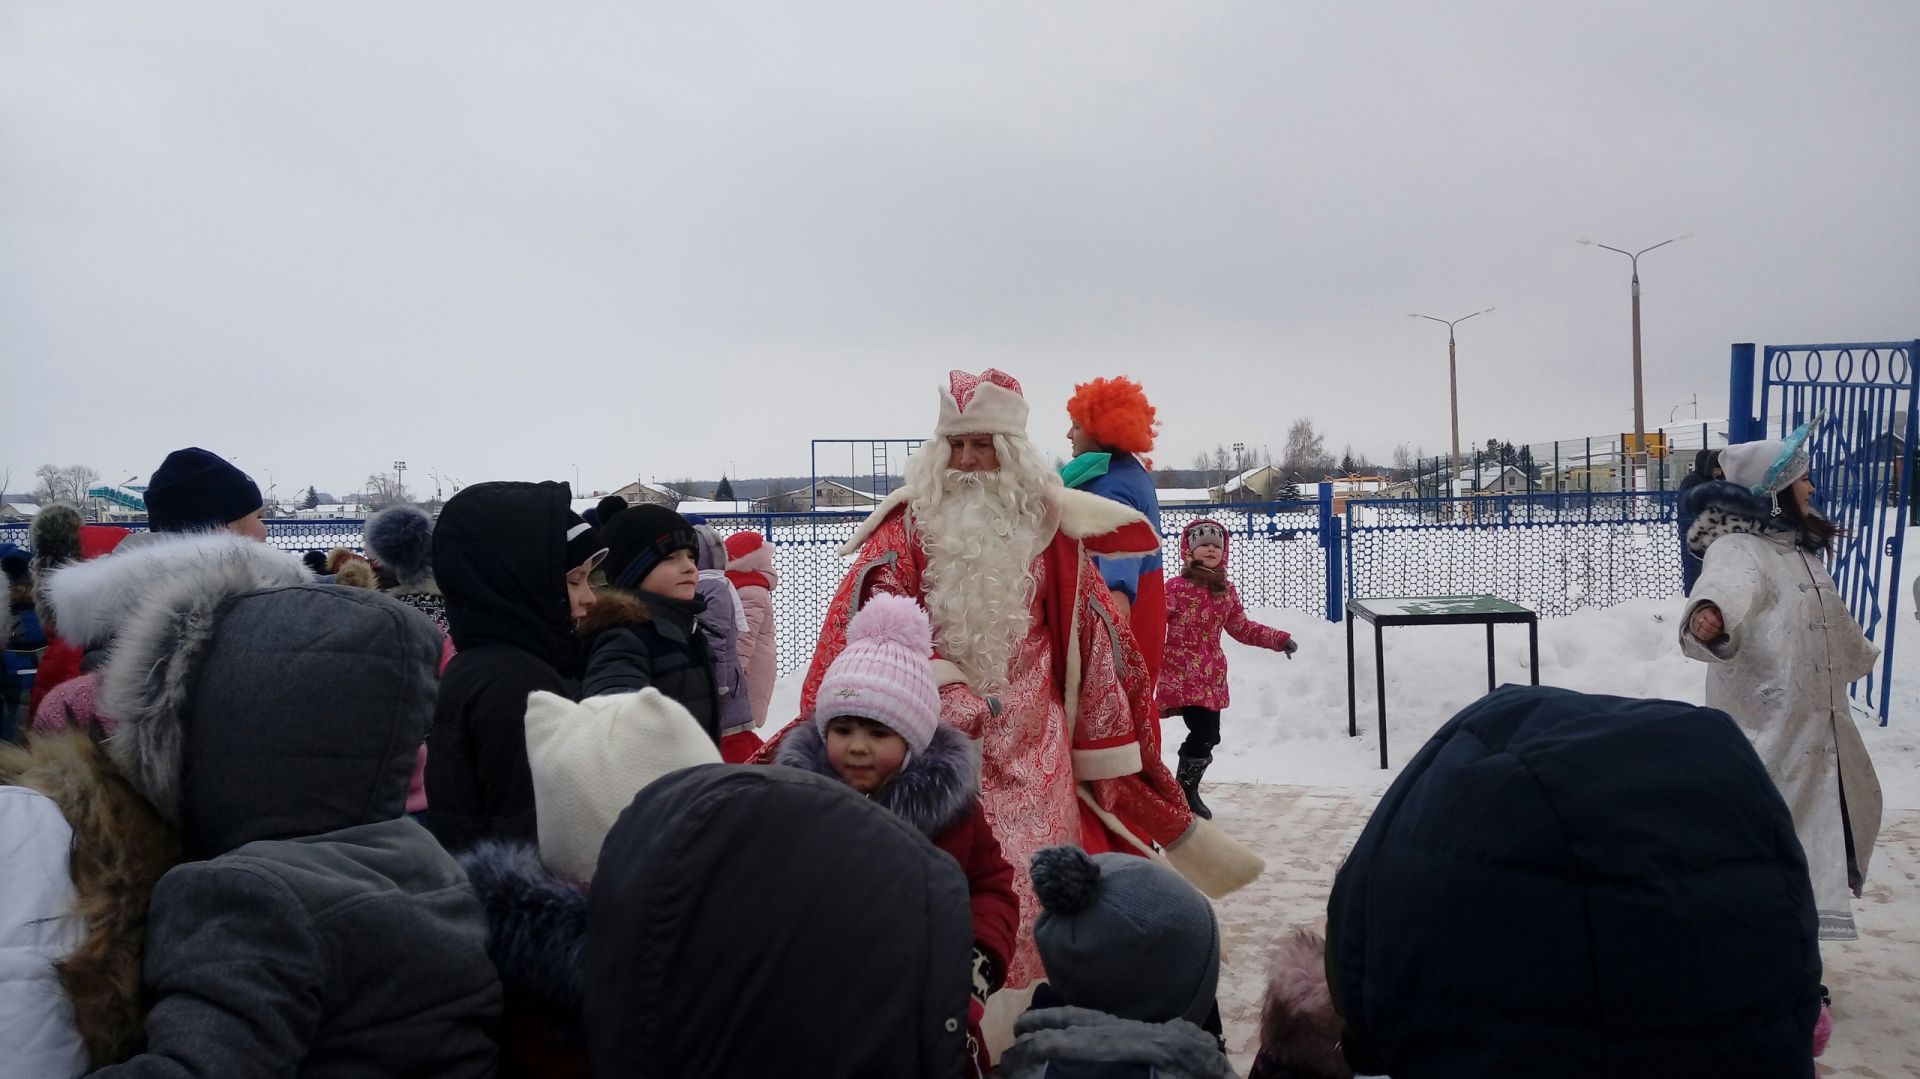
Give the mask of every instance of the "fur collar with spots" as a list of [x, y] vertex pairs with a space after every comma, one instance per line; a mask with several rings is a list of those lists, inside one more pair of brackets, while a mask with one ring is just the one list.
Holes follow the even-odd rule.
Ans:
[[1711, 544], [1723, 536], [1739, 534], [1755, 535], [1785, 543], [1794, 541], [1796, 537], [1785, 521], [1775, 513], [1773, 501], [1729, 481], [1709, 481], [1681, 494], [1681, 512], [1694, 518], [1686, 537], [1689, 548], [1697, 556], [1704, 557]]

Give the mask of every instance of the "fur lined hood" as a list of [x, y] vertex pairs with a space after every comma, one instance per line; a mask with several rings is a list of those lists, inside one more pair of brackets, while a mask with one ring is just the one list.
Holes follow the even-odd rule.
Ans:
[[27, 747], [0, 744], [0, 783], [34, 790], [54, 803], [73, 831], [67, 865], [77, 899], [74, 914], [84, 926], [81, 943], [57, 965], [57, 974], [93, 1068], [99, 1068], [125, 1060], [142, 1047], [144, 1016], [142, 962], [149, 900], [159, 878], [185, 858], [178, 836], [117, 772], [97, 742], [80, 730], [35, 735]]
[[1279, 944], [1268, 962], [1268, 978], [1260, 1023], [1260, 1049], [1248, 1079], [1352, 1079], [1355, 1071], [1347, 1063], [1340, 1048], [1343, 1024], [1332, 1003], [1326, 977], [1324, 937], [1305, 929], [1297, 930]]
[[558, 878], [544, 868], [535, 845], [485, 840], [457, 856], [488, 916], [488, 951], [509, 994], [524, 998], [558, 1027], [579, 1031], [584, 998], [583, 979], [588, 900], [586, 888]]
[[441, 636], [422, 614], [368, 589], [263, 582], [262, 567], [282, 566], [285, 576], [306, 580], [306, 568], [287, 554], [281, 564], [258, 558], [258, 544], [242, 540], [156, 581], [149, 596], [121, 629], [100, 679], [101, 708], [119, 724], [106, 746], [119, 770], [177, 830], [194, 856], [209, 859], [253, 841], [314, 835], [401, 817], [416, 754], [433, 711]]
[[673, 607], [677, 605], [685, 608], [684, 625], [678, 627], [684, 632], [690, 632], [698, 612], [705, 609], [705, 601], [702, 597], [686, 603], [617, 588], [608, 587], [595, 590], [596, 604], [578, 624], [578, 635], [583, 639], [588, 639], [605, 630], [624, 625], [638, 625], [657, 621], [677, 625], [680, 621]]
[[1799, 541], [1806, 547], [1805, 538], [1796, 534], [1776, 512], [1774, 500], [1731, 482], [1720, 480], [1703, 483], [1681, 493], [1680, 514], [1694, 518], [1687, 532], [1688, 547], [1696, 556], [1703, 557], [1713, 542], [1726, 535], [1742, 534], [1755, 535], [1785, 543]]
[[217, 563], [254, 582], [253, 588], [309, 582], [314, 578], [296, 556], [250, 539], [223, 532], [187, 533], [139, 546], [122, 549], [104, 558], [65, 566], [52, 574], [46, 589], [62, 636], [88, 649], [107, 646], [139, 606], [156, 589], [202, 563]]
[[1039, 1079], [1048, 1074], [1052, 1062], [1092, 1062], [1149, 1065], [1153, 1075], [1174, 1079], [1234, 1079], [1234, 1072], [1213, 1035], [1182, 1019], [1160, 1024], [1123, 1019], [1085, 1008], [1061, 1007], [1028, 1011], [1015, 1022], [1016, 1043], [1002, 1057], [1002, 1074], [1009, 1079]]
[[[911, 755], [897, 774], [873, 792], [869, 799], [929, 838], [934, 840], [967, 818], [978, 797], [981, 768], [980, 746], [953, 727], [939, 724], [925, 752]], [[831, 766], [822, 734], [816, 724], [806, 723], [793, 727], [780, 742], [774, 763], [821, 775], [839, 784], [844, 782]]]

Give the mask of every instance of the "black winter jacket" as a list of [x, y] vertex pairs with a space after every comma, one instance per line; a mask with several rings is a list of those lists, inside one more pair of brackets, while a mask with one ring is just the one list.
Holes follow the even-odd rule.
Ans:
[[[593, 1074], [637, 1078], [706, 1076], [958, 1077], [964, 1072], [972, 945], [967, 881], [957, 865], [913, 827], [836, 781], [778, 766], [704, 765], [672, 773], [643, 788], [607, 836], [589, 897], [585, 977], [585, 1016]], [[781, 916], [765, 917], [767, 897], [779, 896]]]
[[567, 486], [557, 483], [485, 483], [466, 488], [448, 502], [433, 531], [433, 563], [445, 603], [449, 632], [458, 651], [443, 673], [430, 738], [425, 780], [429, 804], [426, 825], [449, 850], [458, 851], [486, 837], [537, 842], [535, 803], [525, 744], [524, 719], [528, 695], [537, 690], [575, 698], [579, 689], [570, 674], [577, 666], [578, 643], [574, 635], [566, 587]]
[[585, 638], [587, 657], [581, 691], [582, 698], [654, 688], [685, 706], [717, 745], [719, 740], [720, 703], [714, 654], [709, 641], [695, 619], [704, 608], [704, 601], [683, 602], [647, 593], [610, 589], [600, 590], [595, 608], [581, 621], [580, 634]]

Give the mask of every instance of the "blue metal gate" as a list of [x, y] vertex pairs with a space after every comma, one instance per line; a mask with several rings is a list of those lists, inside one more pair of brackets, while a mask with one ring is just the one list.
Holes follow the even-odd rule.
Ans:
[[1768, 346], [1757, 357], [1755, 344], [1733, 345], [1730, 440], [1735, 443], [1782, 436], [1807, 420], [1825, 413], [1826, 419], [1812, 445], [1812, 479], [1826, 514], [1845, 531], [1828, 559], [1829, 568], [1854, 617], [1884, 652], [1880, 671], [1855, 684], [1852, 693], [1887, 722], [1902, 563], [1916, 429], [1915, 390], [1920, 341]]

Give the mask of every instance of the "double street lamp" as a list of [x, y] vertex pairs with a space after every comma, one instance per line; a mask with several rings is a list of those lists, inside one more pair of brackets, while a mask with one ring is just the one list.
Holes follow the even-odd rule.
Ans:
[[1629, 459], [1629, 489], [1638, 487], [1637, 473], [1647, 454], [1643, 389], [1640, 298], [1640, 281], [1636, 262], [1639, 257], [1653, 250], [1692, 236], [1690, 231], [1638, 251], [1629, 251], [1583, 238], [1576, 240], [1578, 244], [1597, 247], [1629, 257], [1632, 265], [1631, 292], [1632, 358], [1634, 407], [1634, 446]]
[[1492, 312], [1496, 308], [1491, 307], [1451, 320], [1418, 313], [1409, 313], [1408, 317], [1431, 320], [1446, 325], [1449, 330], [1449, 378], [1450, 382], [1452, 453], [1448, 480], [1448, 496], [1455, 494], [1454, 485], [1457, 480], [1460, 464], [1460, 433], [1458, 408], [1456, 349], [1454, 327], [1459, 323], [1479, 315]]

